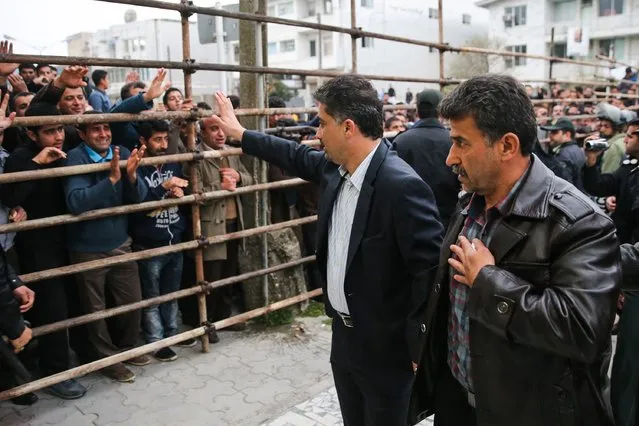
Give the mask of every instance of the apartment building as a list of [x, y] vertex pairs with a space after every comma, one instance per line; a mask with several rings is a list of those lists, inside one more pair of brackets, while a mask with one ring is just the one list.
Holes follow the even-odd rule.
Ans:
[[[639, 18], [639, 0], [481, 0], [476, 5], [485, 8], [489, 11], [490, 21], [495, 24], [490, 26], [490, 36], [505, 49], [531, 54], [550, 55], [552, 35], [554, 30], [554, 56], [597, 61], [597, 55], [614, 57], [621, 62], [637, 65], [639, 54], [639, 27], [635, 24]], [[547, 61], [524, 58], [506, 58], [493, 64], [494, 72], [507, 72], [521, 79], [546, 79], [549, 75], [549, 65]], [[553, 67], [553, 78], [587, 78], [595, 76], [611, 76], [610, 71], [591, 67], [568, 64], [556, 63]], [[584, 50], [580, 52], [570, 48], [574, 41], [580, 39], [583, 44]], [[612, 72], [615, 76], [623, 75], [624, 65]]]

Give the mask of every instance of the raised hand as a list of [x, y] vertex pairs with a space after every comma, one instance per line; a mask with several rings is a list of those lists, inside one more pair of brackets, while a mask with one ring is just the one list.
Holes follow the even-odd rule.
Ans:
[[147, 91], [144, 95], [145, 102], [149, 102], [158, 97], [170, 87], [170, 82], [163, 83], [168, 71], [162, 68], [158, 70], [156, 75], [152, 81]]
[[[17, 63], [0, 62], [0, 76], [8, 76], [14, 72], [20, 65]], [[13, 54], [13, 44], [5, 40], [5, 41], [0, 42], [0, 54]]]
[[6, 113], [9, 101], [9, 95], [7, 92], [2, 99], [0, 103], [0, 133], [6, 129], [11, 126], [15, 118], [16, 114], [17, 113], [13, 112], [8, 116], [6, 116]]
[[226, 135], [236, 140], [241, 140], [245, 130], [240, 123], [235, 115], [231, 101], [226, 96], [223, 92], [219, 91], [215, 94], [215, 99], [218, 111], [218, 115], [213, 115], [211, 118], [217, 126], [218, 126], [223, 130]]
[[87, 85], [87, 83], [83, 79], [88, 72], [88, 68], [84, 66], [73, 65], [66, 68], [62, 71], [58, 77], [54, 80], [54, 84], [56, 87], [63, 88], [69, 87], [70, 88], [83, 87]]
[[13, 93], [16, 94], [20, 92], [28, 92], [28, 89], [26, 84], [24, 80], [20, 75], [12, 73], [7, 78], [11, 85], [13, 89]]
[[112, 158], [110, 162], [110, 168], [109, 179], [112, 185], [114, 185], [121, 180], [121, 171], [119, 165], [120, 158], [119, 147], [115, 146], [113, 150]]
[[138, 149], [134, 149], [131, 153], [130, 157], [127, 159], [127, 163], [126, 168], [128, 178], [131, 184], [135, 184], [137, 180], [137, 170], [143, 157], [144, 157], [144, 153], [146, 149], [145, 145], [143, 145]]
[[138, 72], [134, 71], [130, 71], [126, 76], [125, 79], [125, 83], [130, 83], [140, 81], [140, 75]]

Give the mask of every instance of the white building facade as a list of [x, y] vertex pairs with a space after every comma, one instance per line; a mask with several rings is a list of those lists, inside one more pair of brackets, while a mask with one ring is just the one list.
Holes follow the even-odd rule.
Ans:
[[[476, 4], [487, 9], [492, 23], [489, 35], [506, 49], [530, 54], [551, 55], [551, 36], [554, 27], [555, 56], [594, 61], [604, 64], [609, 62], [597, 60], [596, 55], [615, 57], [618, 61], [636, 66], [639, 58], [639, 28], [636, 24], [639, 20], [639, 0], [482, 0]], [[549, 61], [524, 58], [507, 58], [496, 63], [491, 71], [509, 73], [520, 79], [547, 79], [549, 75]], [[589, 78], [596, 76], [610, 77], [610, 71], [600, 68], [560, 63], [554, 63], [552, 78], [562, 79]], [[574, 37], [575, 31], [583, 36], [587, 46], [587, 54], [569, 56], [569, 37]], [[618, 77], [625, 67], [621, 66], [622, 70], [618, 70], [613, 74]]]
[[[179, 20], [158, 19], [135, 22], [135, 15], [127, 12], [126, 22], [92, 33], [79, 33], [67, 38], [69, 56], [89, 56], [109, 58], [182, 61], [181, 28]], [[298, 27], [268, 24], [268, 66], [275, 67], [315, 70], [319, 69], [346, 72], [351, 72], [351, 35], [319, 31]], [[357, 25], [365, 30], [437, 43], [438, 25], [437, 0], [357, 0]], [[438, 50], [425, 47], [362, 37], [357, 41], [358, 73], [439, 79]], [[350, 0], [269, 0], [267, 13], [272, 16], [350, 28]], [[459, 8], [456, 2], [446, 0], [444, 4], [444, 40], [453, 45], [465, 45], [471, 38], [488, 34], [486, 10], [473, 6]], [[226, 41], [222, 59], [215, 43], [201, 44], [198, 35], [197, 22], [191, 22], [191, 56], [199, 62], [239, 64], [239, 40]], [[231, 92], [238, 92], [239, 73], [226, 73], [197, 71], [193, 77], [193, 95], [195, 100], [210, 100], [215, 91], [224, 86]], [[302, 78], [293, 75], [284, 77], [285, 83], [299, 92], [308, 104], [313, 90], [322, 83], [322, 79], [312, 77]], [[393, 87], [396, 91], [398, 100], [403, 100], [406, 89], [410, 88], [414, 93], [430, 85], [414, 83], [375, 81], [374, 85], [381, 92]], [[116, 99], [129, 69], [117, 68], [105, 68], [109, 73], [111, 84], [109, 95]], [[183, 89], [182, 71], [171, 69], [169, 77], [174, 86]], [[147, 82], [153, 78], [153, 70], [140, 69], [141, 79]], [[221, 0], [222, 6], [237, 3], [237, 0]]]

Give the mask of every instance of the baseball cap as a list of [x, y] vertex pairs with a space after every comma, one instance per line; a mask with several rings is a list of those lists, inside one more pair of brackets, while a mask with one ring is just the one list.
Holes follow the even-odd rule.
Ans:
[[423, 104], [427, 104], [432, 106], [436, 108], [442, 99], [442, 94], [437, 90], [431, 89], [427, 89], [420, 92], [416, 94], [416, 104], [418, 105]]
[[558, 130], [575, 132], [575, 128], [574, 125], [570, 119], [564, 117], [560, 117], [554, 125], [544, 126], [540, 126], [541, 129], [547, 131], [554, 131]]

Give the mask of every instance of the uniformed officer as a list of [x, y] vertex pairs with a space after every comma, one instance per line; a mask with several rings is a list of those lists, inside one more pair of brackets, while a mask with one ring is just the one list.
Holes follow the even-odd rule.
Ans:
[[[595, 165], [600, 152], [586, 152], [586, 165], [583, 176], [586, 190], [596, 196], [616, 196], [616, 207], [612, 216], [618, 231], [618, 237], [622, 243], [636, 243], [639, 239], [639, 220], [637, 216], [639, 205], [639, 118], [628, 123], [624, 141], [626, 158], [622, 160], [621, 165], [614, 173], [600, 174]], [[622, 426], [634, 425], [638, 409], [636, 405], [639, 398], [639, 353], [636, 349], [639, 344], [639, 293], [625, 291], [623, 314], [620, 319], [617, 346], [611, 376], [611, 401], [616, 424]]]

